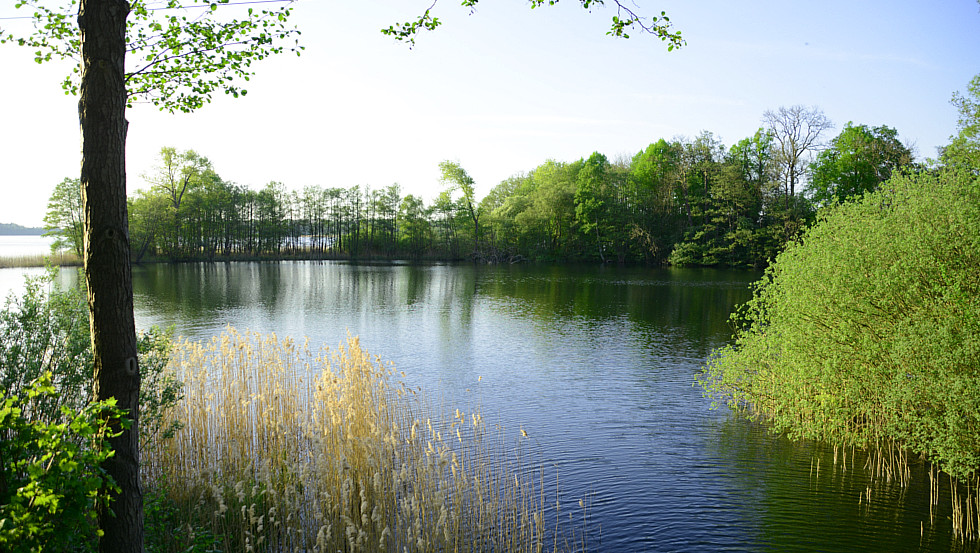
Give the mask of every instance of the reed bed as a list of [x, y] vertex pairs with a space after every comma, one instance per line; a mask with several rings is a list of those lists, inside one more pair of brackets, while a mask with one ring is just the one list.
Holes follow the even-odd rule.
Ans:
[[[162, 497], [173, 515], [158, 547], [160, 551], [184, 551], [202, 544], [225, 551], [387, 551], [398, 552], [461, 551], [534, 552], [582, 549], [581, 541], [558, 536], [565, 529], [546, 526], [544, 484], [504, 444], [502, 434], [489, 432], [481, 414], [456, 412], [442, 419], [433, 419], [419, 390], [394, 381], [394, 367], [368, 355], [354, 337], [334, 351], [275, 337], [228, 330], [206, 343], [178, 341], [170, 366], [184, 382], [184, 397], [170, 413], [183, 427], [169, 439], [154, 440], [144, 453], [144, 479], [152, 496]], [[584, 520], [587, 504], [579, 502]]]
[[0, 257], [0, 268], [23, 268], [53, 266], [82, 266], [82, 259], [74, 253], [64, 252], [57, 252], [59, 253], [24, 255], [18, 256]]

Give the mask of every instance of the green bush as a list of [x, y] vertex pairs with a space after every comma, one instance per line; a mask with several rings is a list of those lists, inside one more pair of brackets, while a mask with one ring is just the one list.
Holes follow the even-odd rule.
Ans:
[[93, 370], [88, 314], [81, 291], [77, 289], [54, 290], [53, 286], [56, 270], [52, 269], [45, 275], [26, 278], [23, 296], [9, 296], [0, 315], [0, 388], [17, 393], [46, 372], [50, 372], [59, 393], [57, 397], [41, 397], [33, 418], [59, 417], [61, 404], [77, 410], [82, 408], [91, 398]]
[[817, 224], [806, 232], [800, 244], [791, 244], [767, 271], [751, 299], [733, 318], [738, 327], [734, 345], [715, 352], [698, 380], [708, 396], [766, 419], [776, 431], [798, 438], [816, 439], [861, 447], [906, 449], [925, 455], [954, 477], [974, 476], [980, 468], [980, 194], [980, 181], [974, 172], [945, 170], [898, 176], [886, 182], [879, 191], [821, 213]]
[[[101, 475], [93, 447], [102, 446], [91, 436], [97, 420], [91, 414], [99, 412], [100, 404], [91, 404], [93, 367], [87, 308], [80, 289], [57, 290], [53, 285], [56, 272], [52, 270], [46, 275], [28, 278], [22, 296], [9, 296], [0, 315], [0, 385], [7, 394], [0, 429], [3, 438], [0, 459], [6, 468], [0, 481], [0, 507], [4, 513], [0, 550], [7, 551], [16, 541], [17, 551], [33, 551], [34, 544], [47, 544], [46, 549], [58, 551], [68, 542], [51, 542], [53, 536], [83, 535], [71, 545], [86, 548], [96, 536], [94, 517], [83, 525], [76, 519], [99, 498], [96, 475]], [[180, 421], [165, 414], [181, 398], [182, 385], [167, 368], [173, 346], [173, 331], [154, 327], [138, 336], [138, 349], [141, 373], [140, 410], [140, 450], [147, 454], [181, 427]], [[25, 504], [48, 501], [56, 511], [45, 511], [43, 520], [26, 518], [22, 508], [25, 500], [17, 500], [20, 488], [39, 495]], [[30, 469], [37, 454], [54, 464], [51, 473]], [[88, 493], [84, 505], [79, 495], [68, 501], [47, 492]], [[152, 489], [154, 475], [144, 473], [145, 485]], [[73, 516], [65, 516], [64, 509], [72, 510]], [[43, 382], [39, 389], [34, 381]]]
[[31, 421], [30, 413], [38, 405], [58, 396], [49, 372], [24, 389], [24, 395], [6, 395], [0, 399], [0, 536], [0, 550], [14, 552], [93, 550], [97, 535], [96, 508], [108, 503], [108, 492], [117, 488], [100, 465], [113, 454], [106, 440], [117, 435], [113, 427], [129, 425], [113, 401], [90, 403], [78, 412], [63, 406], [59, 420], [48, 422]]
[[[24, 295], [7, 297], [5, 307], [0, 313], [0, 388], [17, 393], [46, 372], [50, 372], [58, 395], [51, 397], [39, 397], [31, 415], [33, 420], [45, 420], [59, 417], [62, 405], [80, 411], [92, 398], [93, 367], [88, 309], [85, 303], [83, 290], [77, 288], [59, 289], [54, 286], [57, 269], [51, 269], [46, 275], [26, 278]], [[180, 423], [175, 421], [163, 422], [163, 411], [177, 402], [181, 393], [181, 384], [166, 368], [173, 346], [173, 329], [152, 328], [139, 333], [137, 345], [140, 363], [141, 382], [140, 405], [140, 430], [143, 447], [150, 447], [156, 438], [169, 436]]]

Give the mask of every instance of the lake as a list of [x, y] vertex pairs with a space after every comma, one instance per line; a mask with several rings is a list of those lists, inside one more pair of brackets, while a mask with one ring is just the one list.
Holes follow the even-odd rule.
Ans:
[[281, 263], [213, 263], [136, 266], [133, 272], [137, 326], [175, 324], [179, 334], [204, 340], [229, 326], [338, 345], [349, 332], [360, 337], [362, 346], [407, 373], [409, 384], [420, 385], [434, 402], [468, 411], [480, 405], [487, 421], [503, 425], [514, 437], [521, 427], [530, 435], [521, 447], [524, 458], [544, 471], [546, 484], [558, 482], [560, 498], [568, 506], [587, 496], [590, 503], [589, 541], [594, 550], [624, 552], [665, 551], [930, 551], [975, 550], [950, 540], [948, 496], [938, 507], [935, 525], [930, 524], [927, 476], [915, 466], [912, 486], [904, 489], [883, 481], [870, 482], [861, 467], [862, 456], [850, 455], [846, 473], [834, 465], [833, 449], [813, 443], [796, 444], [767, 434], [763, 427], [734, 417], [725, 407], [714, 411], [692, 383], [709, 353], [730, 340], [729, 315], [735, 305], [749, 298], [748, 286], [760, 274], [734, 271], [619, 267], [510, 265], [506, 266], [367, 264], [336, 262], [285, 262]]
[[12, 257], [38, 255], [45, 255], [49, 254], [53, 238], [36, 235], [0, 235], [0, 257]]

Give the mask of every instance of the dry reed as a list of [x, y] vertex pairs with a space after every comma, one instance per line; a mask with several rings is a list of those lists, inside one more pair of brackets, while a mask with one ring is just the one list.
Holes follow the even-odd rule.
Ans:
[[270, 335], [265, 337], [229, 329], [206, 344], [179, 341], [170, 366], [185, 383], [185, 396], [170, 414], [184, 425], [171, 440], [157, 440], [144, 454], [144, 481], [173, 504], [181, 514], [181, 529], [170, 534], [164, 550], [185, 551], [205, 531], [226, 551], [475, 551], [540, 552], [559, 527], [545, 528], [543, 483], [536, 484], [520, 460], [506, 455], [501, 436], [489, 436], [481, 414], [456, 412], [440, 422], [432, 418], [418, 390], [393, 381], [393, 368], [366, 354], [354, 337], [334, 352]]
[[[945, 480], [949, 495], [949, 514], [941, 519], [951, 523], [952, 537], [962, 543], [974, 543], [980, 540], [980, 476], [975, 475], [958, 479], [947, 474], [945, 479], [940, 477], [944, 474], [935, 464], [926, 462], [926, 470], [929, 480], [929, 527], [937, 525], [937, 511], [943, 491], [941, 483]], [[912, 465], [914, 460], [910, 458], [909, 451], [893, 440], [882, 440], [865, 450], [864, 470], [871, 478], [871, 484], [859, 496], [859, 504], [871, 505], [872, 492], [880, 486], [895, 484], [901, 489], [908, 489], [912, 478]], [[847, 473], [848, 447], [833, 447], [833, 467]], [[816, 458], [816, 476], [819, 477], [820, 458]], [[851, 446], [850, 457], [853, 470], [854, 450]], [[920, 531], [924, 532], [926, 521], [920, 521]], [[811, 460], [811, 478], [815, 471]]]
[[76, 254], [67, 252], [60, 252], [51, 254], [40, 254], [0, 257], [0, 268], [21, 268], [53, 266], [82, 266], [82, 261]]

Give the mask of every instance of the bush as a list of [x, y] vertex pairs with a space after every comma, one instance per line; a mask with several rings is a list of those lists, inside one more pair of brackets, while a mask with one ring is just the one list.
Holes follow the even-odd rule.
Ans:
[[54, 385], [59, 393], [57, 397], [40, 397], [33, 416], [35, 420], [46, 417], [55, 418], [60, 415], [60, 406], [65, 405], [79, 411], [91, 398], [93, 370], [88, 314], [81, 291], [77, 289], [52, 290], [56, 270], [52, 269], [46, 275], [26, 278], [24, 294], [19, 297], [12, 295], [7, 298], [4, 308], [0, 313], [0, 388], [17, 394], [45, 372], [51, 373]]
[[[7, 471], [0, 483], [0, 507], [4, 512], [3, 539], [15, 540], [19, 551], [32, 551], [35, 543], [47, 543], [47, 550], [62, 550], [52, 544], [65, 544], [60, 537], [78, 535], [77, 544], [87, 545], [95, 538], [95, 518], [83, 524], [77, 520], [105, 491], [97, 485], [101, 474], [96, 453], [108, 455], [108, 450], [101, 451], [102, 435], [96, 440], [91, 433], [104, 432], [103, 421], [94, 418], [104, 404], [92, 404], [93, 365], [87, 310], [81, 289], [54, 289], [55, 269], [42, 277], [28, 277], [23, 296], [9, 296], [0, 315], [0, 384], [7, 393], [0, 429], [4, 439], [0, 449], [0, 459]], [[140, 411], [140, 446], [145, 455], [180, 428], [180, 421], [164, 417], [167, 410], [181, 398], [182, 384], [166, 369], [173, 346], [173, 331], [154, 327], [137, 337], [141, 372]], [[50, 504], [41, 521], [34, 514], [39, 501]], [[84, 505], [81, 498], [65, 499], [56, 493], [77, 494], [86, 492]], [[42, 471], [36, 459], [38, 455], [53, 465]], [[34, 499], [18, 499], [21, 487]], [[0, 540], [0, 551], [13, 546]], [[24, 504], [34, 510], [26, 514]]]
[[[84, 291], [78, 288], [58, 289], [53, 286], [58, 270], [50, 269], [46, 275], [26, 278], [23, 296], [9, 296], [0, 315], [0, 387], [17, 394], [46, 372], [50, 373], [58, 395], [38, 397], [31, 415], [32, 420], [45, 420], [59, 417], [62, 405], [79, 412], [92, 399], [93, 365], [88, 310], [84, 298]], [[163, 411], [180, 399], [181, 383], [166, 369], [173, 346], [173, 329], [152, 328], [139, 333], [137, 346], [141, 373], [140, 412], [141, 447], [151, 447], [155, 439], [168, 437], [180, 421], [163, 421]]]
[[818, 223], [806, 232], [801, 244], [791, 244], [767, 271], [751, 299], [734, 317], [738, 327], [734, 345], [715, 352], [699, 379], [707, 395], [737, 408], [749, 407], [753, 415], [767, 419], [776, 431], [799, 437], [873, 449], [921, 453], [955, 478], [966, 478], [980, 471], [980, 273], [980, 179], [972, 172], [947, 170], [898, 176], [886, 182], [879, 191], [821, 213]]
[[121, 410], [116, 409], [114, 401], [91, 403], [78, 412], [64, 406], [59, 420], [51, 422], [33, 421], [29, 415], [38, 406], [58, 396], [49, 372], [24, 389], [24, 395], [6, 395], [0, 399], [0, 536], [0, 550], [13, 552], [93, 550], [97, 535], [96, 508], [107, 504], [109, 491], [116, 487], [100, 465], [113, 454], [106, 440], [117, 435], [112, 427], [126, 424]]

